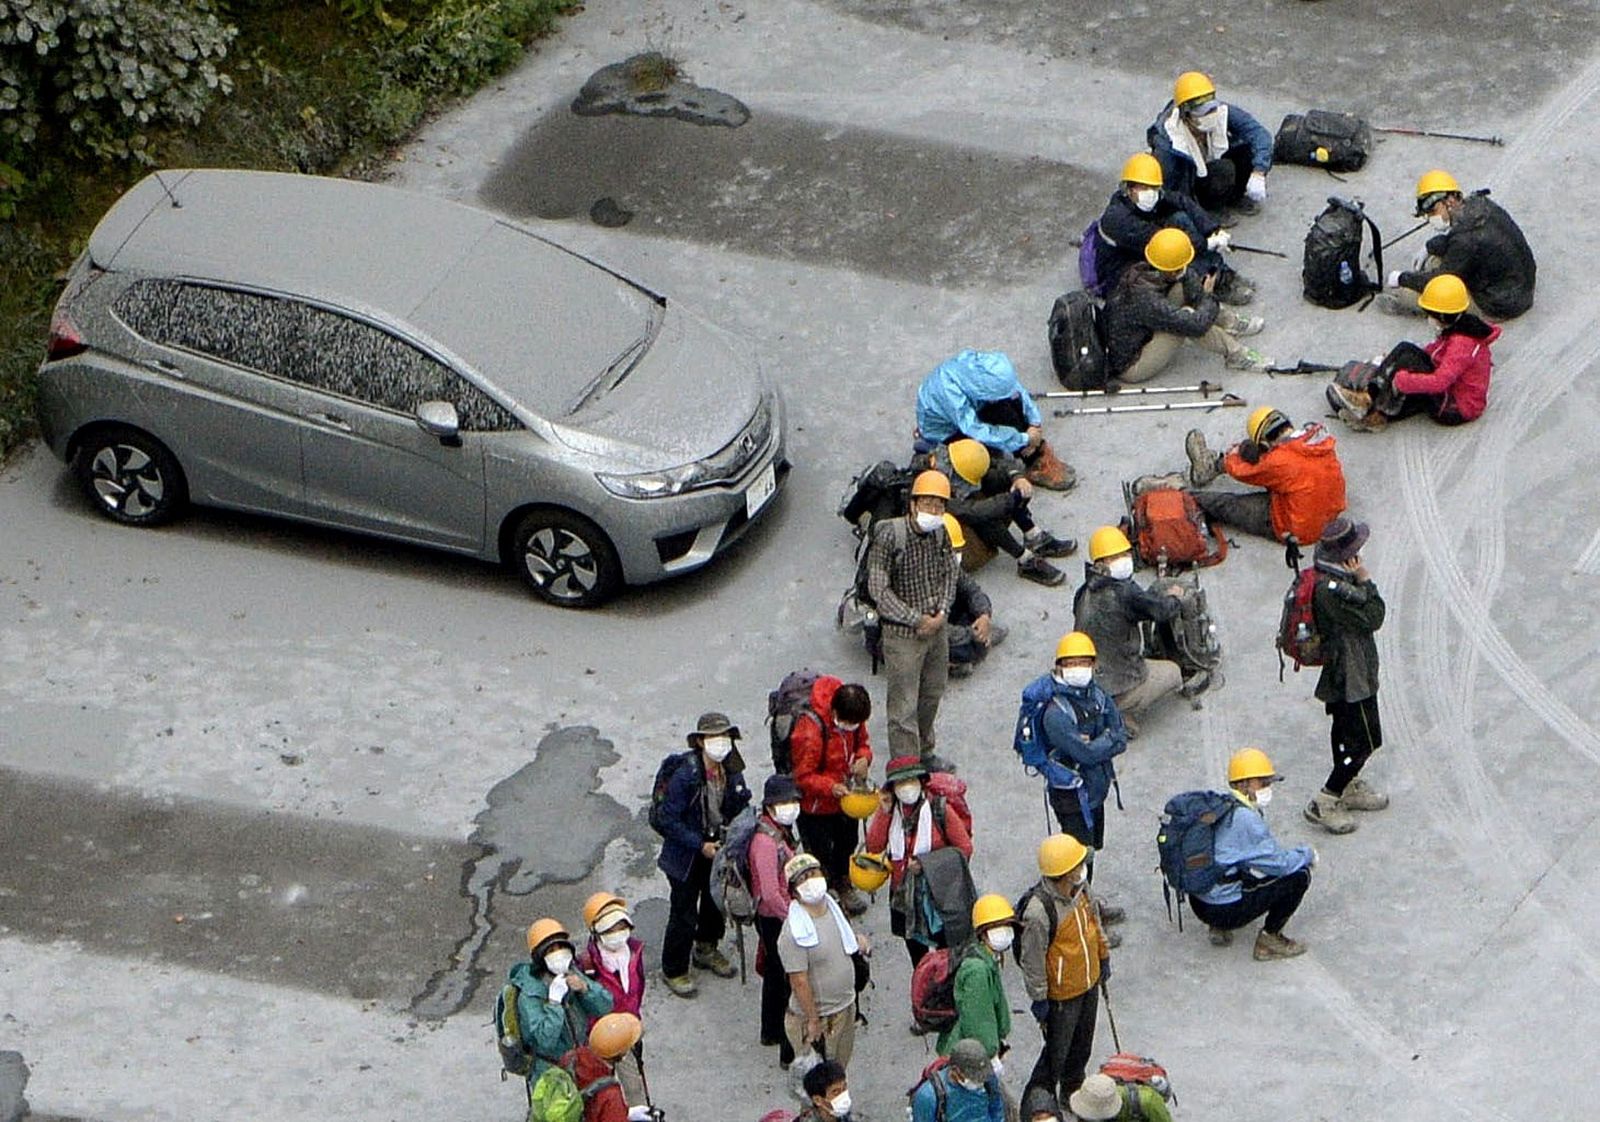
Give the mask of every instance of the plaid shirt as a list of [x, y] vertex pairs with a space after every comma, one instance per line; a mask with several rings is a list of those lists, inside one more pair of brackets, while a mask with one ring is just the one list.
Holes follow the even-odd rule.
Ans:
[[909, 516], [881, 523], [874, 529], [868, 556], [868, 592], [886, 629], [898, 629], [903, 632], [913, 631], [924, 616], [948, 611], [954, 600], [957, 585], [952, 546], [943, 528], [924, 535], [913, 528]]

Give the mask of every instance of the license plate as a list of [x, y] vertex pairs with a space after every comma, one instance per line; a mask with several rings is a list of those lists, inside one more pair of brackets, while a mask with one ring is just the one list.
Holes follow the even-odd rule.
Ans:
[[776, 491], [775, 465], [769, 464], [759, 475], [746, 493], [747, 517], [753, 517], [770, 499]]

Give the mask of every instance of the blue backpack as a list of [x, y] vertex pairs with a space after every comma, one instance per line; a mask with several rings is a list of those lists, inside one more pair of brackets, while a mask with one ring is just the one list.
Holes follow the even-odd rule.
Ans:
[[1172, 916], [1172, 893], [1178, 896], [1178, 926], [1182, 929], [1181, 916], [1183, 900], [1188, 896], [1207, 892], [1218, 884], [1239, 877], [1237, 868], [1221, 866], [1215, 859], [1215, 832], [1240, 805], [1234, 795], [1210, 791], [1190, 791], [1173, 796], [1165, 805], [1156, 839], [1169, 920]]
[[[1013, 749], [1026, 765], [1027, 757], [1036, 744], [1045, 755], [1050, 753], [1045, 739], [1042, 721], [1046, 709], [1056, 700], [1054, 691], [1047, 682], [1035, 681], [1023, 689], [1014, 734]], [[1071, 768], [1070, 761], [1063, 765]]]

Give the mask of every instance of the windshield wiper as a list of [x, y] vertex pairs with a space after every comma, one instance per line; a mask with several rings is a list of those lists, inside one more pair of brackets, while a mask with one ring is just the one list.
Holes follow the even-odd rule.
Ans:
[[652, 311], [643, 334], [631, 343], [588, 384], [584, 387], [569, 410], [568, 415], [576, 413], [594, 400], [613, 390], [626, 379], [655, 338], [664, 317], [664, 309], [655, 306]]

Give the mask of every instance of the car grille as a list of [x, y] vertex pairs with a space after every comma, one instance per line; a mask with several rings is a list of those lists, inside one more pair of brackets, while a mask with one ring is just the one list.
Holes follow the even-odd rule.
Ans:
[[704, 461], [706, 472], [702, 486], [715, 486], [733, 483], [742, 475], [752, 462], [765, 452], [771, 440], [773, 424], [773, 411], [769, 401], [764, 398], [750, 421], [730, 443]]

